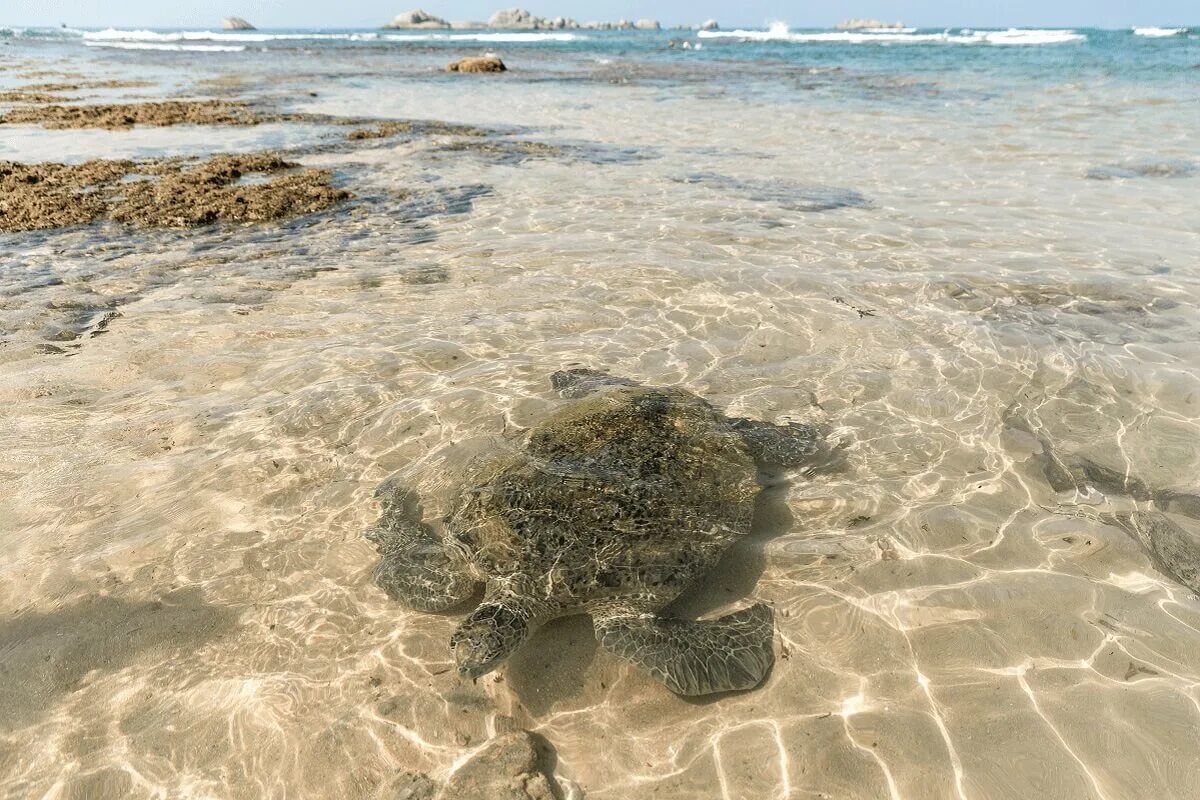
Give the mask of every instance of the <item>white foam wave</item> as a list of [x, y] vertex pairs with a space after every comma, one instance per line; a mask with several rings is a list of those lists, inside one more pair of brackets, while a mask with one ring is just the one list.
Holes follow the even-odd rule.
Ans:
[[53, 28], [5, 27], [0, 27], [0, 38], [43, 40], [59, 40], [78, 39], [85, 31], [66, 27]]
[[938, 33], [911, 33], [906, 30], [793, 32], [784, 25], [774, 24], [767, 30], [700, 31], [697, 35], [702, 38], [725, 39], [754, 42], [831, 43], [862, 44], [918, 44], [927, 43], [1013, 45], [1032, 45], [1057, 44], [1086, 41], [1087, 36], [1071, 30], [1043, 29], [1010, 29], [999, 31], [980, 31], [965, 29], [953, 33], [949, 30]]
[[123, 30], [111, 28], [107, 30], [83, 33], [83, 37], [86, 43], [119, 42], [165, 43], [206, 41], [245, 44], [281, 41], [375, 41], [379, 40], [398, 41], [460, 41], [506, 43], [551, 42], [570, 42], [589, 38], [575, 33], [549, 32], [464, 33], [460, 34], [444, 33], [383, 34], [373, 33], [279, 33], [194, 31], [160, 32], [148, 30]]
[[161, 42], [206, 41], [245, 43], [264, 43], [272, 41], [348, 41], [375, 40], [379, 38], [379, 33], [273, 33], [243, 32], [185, 31], [163, 33], [147, 30], [122, 30], [110, 28], [102, 31], [83, 33], [83, 39], [88, 42], [108, 42], [113, 41], [136, 42]]
[[1138, 36], [1157, 38], [1169, 37], [1186, 34], [1189, 28], [1170, 28], [1148, 27], [1138, 27], [1133, 29], [1134, 34]]
[[168, 42], [118, 41], [85, 41], [84, 44], [90, 47], [110, 48], [130, 50], [147, 50], [177, 52], [240, 52], [246, 49], [245, 45], [188, 44]]

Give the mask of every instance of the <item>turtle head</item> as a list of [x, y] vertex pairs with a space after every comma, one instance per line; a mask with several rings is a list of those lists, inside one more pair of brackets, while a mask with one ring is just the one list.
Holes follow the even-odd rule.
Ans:
[[550, 377], [552, 388], [559, 396], [565, 399], [575, 399], [583, 397], [595, 391], [612, 386], [637, 386], [636, 382], [629, 379], [613, 376], [605, 372], [583, 367], [569, 367], [553, 373]]
[[502, 603], [483, 603], [457, 629], [451, 636], [450, 643], [460, 676], [474, 679], [492, 671], [526, 639], [531, 631], [528, 617], [517, 610]]

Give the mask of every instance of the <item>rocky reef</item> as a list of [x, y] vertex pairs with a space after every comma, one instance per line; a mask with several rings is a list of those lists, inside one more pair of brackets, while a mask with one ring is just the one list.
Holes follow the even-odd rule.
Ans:
[[324, 210], [351, 197], [350, 193], [331, 184], [332, 176], [327, 170], [304, 168], [271, 152], [217, 156], [201, 161], [194, 159], [162, 159], [137, 162], [126, 160], [96, 160], [77, 164], [0, 162], [0, 232], [52, 229], [106, 220], [143, 228], [183, 228], [222, 222], [257, 222], [284, 219]]
[[142, 125], [163, 127], [177, 125], [251, 125], [278, 119], [277, 115], [265, 115], [240, 102], [219, 100], [168, 100], [159, 102], [85, 105], [50, 105], [18, 107], [0, 115], [0, 124], [38, 124], [45, 128], [60, 129], [93, 128], [119, 129]]
[[[467, 30], [475, 29], [538, 30], [586, 29], [593, 30], [661, 30], [661, 26], [657, 20], [647, 18], [634, 21], [622, 19], [615, 22], [601, 21], [580, 22], [572, 18], [560, 16], [552, 17], [540, 17], [525, 9], [513, 7], [496, 11], [487, 22], [457, 21], [448, 21], [419, 9], [397, 15], [394, 19], [382, 26], [385, 29], [444, 29]], [[716, 20], [709, 20], [700, 28], [706, 30], [717, 30]]]

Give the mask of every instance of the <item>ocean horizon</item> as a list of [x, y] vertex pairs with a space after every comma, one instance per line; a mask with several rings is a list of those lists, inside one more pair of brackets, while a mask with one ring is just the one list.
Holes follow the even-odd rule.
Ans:
[[786, 23], [650, 29], [225, 28], [211, 27], [0, 27], [0, 797], [465, 800], [938, 799], [1193, 800], [1200, 773], [1200, 27], [1147, 19], [1145, 27], [791, 27]]

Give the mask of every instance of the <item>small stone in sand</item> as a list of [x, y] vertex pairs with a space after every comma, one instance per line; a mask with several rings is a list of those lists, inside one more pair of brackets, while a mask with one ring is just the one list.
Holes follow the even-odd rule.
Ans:
[[491, 740], [452, 774], [441, 796], [446, 800], [553, 800], [556, 794], [552, 790], [545, 755], [539, 751], [537, 740], [525, 730], [501, 734]]
[[446, 65], [445, 70], [450, 72], [471, 73], [495, 73], [507, 71], [507, 67], [500, 58], [491, 56], [483, 57], [467, 57]]

